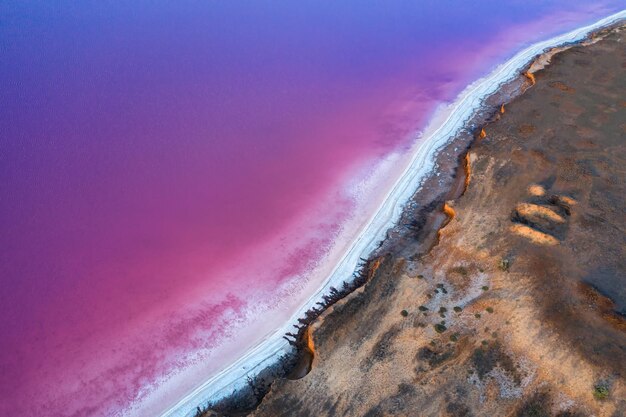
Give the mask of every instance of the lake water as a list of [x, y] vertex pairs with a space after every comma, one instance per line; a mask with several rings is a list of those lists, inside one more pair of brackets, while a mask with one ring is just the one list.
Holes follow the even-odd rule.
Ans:
[[371, 215], [372, 203], [395, 179], [402, 162], [439, 105], [451, 102], [466, 86], [527, 45], [605, 17], [625, 7], [622, 1], [452, 1], [334, 2], [316, 1], [94, 2], [6, 1], [0, 4], [0, 382], [1, 415], [79, 416], [158, 415], [197, 385], [217, 373], [287, 319], [325, 279], [331, 267]]

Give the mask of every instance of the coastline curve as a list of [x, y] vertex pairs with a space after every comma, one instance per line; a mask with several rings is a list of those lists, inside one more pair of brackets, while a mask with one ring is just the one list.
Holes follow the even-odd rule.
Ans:
[[530, 45], [494, 69], [486, 76], [468, 85], [452, 103], [438, 110], [424, 131], [422, 138], [412, 148], [412, 157], [384, 198], [382, 204], [377, 208], [329, 276], [322, 284], [292, 316], [259, 344], [251, 349], [236, 361], [212, 377], [160, 414], [161, 417], [192, 417], [198, 406], [212, 400], [223, 398], [246, 383], [246, 377], [257, 373], [276, 362], [280, 355], [288, 351], [290, 347], [282, 337], [298, 319], [328, 292], [330, 287], [341, 285], [357, 268], [361, 258], [366, 258], [376, 249], [388, 230], [396, 224], [401, 215], [406, 203], [421, 186], [422, 181], [434, 167], [434, 158], [439, 150], [464, 128], [473, 115], [481, 109], [486, 98], [496, 93], [502, 85], [518, 76], [520, 71], [532, 62], [534, 58], [550, 49], [582, 41], [593, 32], [617, 23], [626, 19], [626, 9], [593, 23], [558, 36]]

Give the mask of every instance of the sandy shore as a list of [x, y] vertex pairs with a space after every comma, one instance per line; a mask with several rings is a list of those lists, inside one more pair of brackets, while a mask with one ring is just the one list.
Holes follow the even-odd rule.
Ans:
[[[457, 197], [459, 188], [443, 192], [454, 182], [438, 176], [427, 177], [437, 163], [439, 174], [448, 171], [457, 172], [456, 158], [461, 148], [474, 137], [475, 129], [469, 124], [480, 113], [484, 117], [495, 104], [484, 101], [504, 85], [513, 92], [525, 85], [518, 77], [520, 70], [547, 48], [578, 41], [594, 30], [623, 17], [624, 13], [618, 16], [613, 16], [596, 24], [532, 46], [521, 52], [508, 62], [498, 67], [492, 74], [468, 87], [455, 103], [438, 114], [424, 136], [425, 140], [414, 151], [414, 157], [399, 180], [386, 197], [385, 201], [339, 264], [327, 282], [284, 327], [277, 329], [276, 333], [237, 362], [187, 396], [163, 415], [172, 416], [194, 415], [196, 405], [206, 404], [207, 400], [215, 399], [245, 385], [245, 376], [259, 372], [280, 354], [289, 351], [289, 345], [282, 336], [292, 329], [292, 325], [327, 294], [332, 286], [340, 288], [342, 282], [358, 268], [362, 258], [376, 251], [381, 254], [386, 251], [394, 254], [381, 257], [379, 264], [386, 267], [366, 274], [371, 279], [364, 291], [360, 290], [348, 299], [352, 300], [365, 292], [372, 282], [391, 262], [387, 257], [401, 256], [403, 267], [393, 266], [393, 275], [414, 274], [416, 255], [406, 256], [411, 251], [423, 252], [430, 248], [427, 230], [435, 230], [446, 220], [438, 211], [442, 199]], [[415, 199], [415, 189], [431, 194], [429, 200], [432, 204], [425, 206]], [[260, 414], [265, 409], [278, 412], [279, 408], [271, 407], [271, 394], [259, 410]], [[280, 399], [281, 386], [290, 384], [280, 380], [272, 389], [272, 393]], [[314, 329], [320, 326], [335, 309], [331, 309], [324, 314], [322, 319], [315, 322]], [[442, 152], [438, 161], [433, 156], [455, 137], [456, 141]], [[392, 230], [381, 249], [378, 244], [387, 236], [390, 225], [400, 225]], [[340, 357], [345, 352], [338, 345], [333, 356]], [[333, 319], [333, 327], [341, 325], [342, 320]], [[317, 332], [313, 332], [313, 340], [318, 348]], [[360, 318], [366, 311], [354, 310]], [[311, 380], [311, 373], [300, 381]], [[320, 361], [317, 349], [314, 361]], [[276, 400], [276, 407], [280, 406], [280, 400]], [[314, 372], [318, 369], [314, 364]]]

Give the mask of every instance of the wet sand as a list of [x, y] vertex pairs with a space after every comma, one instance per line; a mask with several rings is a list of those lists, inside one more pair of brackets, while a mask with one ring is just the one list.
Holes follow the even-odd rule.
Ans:
[[[626, 323], [625, 262], [626, 152], [626, 52], [624, 31], [614, 30], [599, 40], [554, 54], [551, 65], [508, 84], [505, 95], [527, 90], [502, 108], [493, 97], [475, 127], [463, 133], [440, 153], [437, 174], [430, 177], [362, 274], [364, 285], [326, 310], [298, 335], [303, 356], [289, 378], [275, 380], [267, 392], [256, 392], [262, 401], [251, 414], [257, 416], [585, 416], [617, 416], [626, 415]], [[230, 410], [218, 406], [205, 415], [236, 415], [230, 402]]]

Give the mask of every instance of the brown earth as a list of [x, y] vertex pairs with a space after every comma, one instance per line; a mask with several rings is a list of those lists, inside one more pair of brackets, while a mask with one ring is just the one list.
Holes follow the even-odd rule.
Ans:
[[533, 87], [498, 111], [493, 123], [486, 124], [460, 165], [467, 178], [456, 178], [462, 192], [447, 192], [455, 198], [445, 203], [435, 198], [430, 209], [413, 207], [380, 250], [379, 265], [365, 285], [324, 312], [306, 331], [308, 346], [315, 351], [310, 372], [298, 380], [278, 379], [252, 415], [257, 416], [620, 416], [626, 416], [626, 217], [626, 32], [617, 30], [598, 42], [569, 49], [552, 57], [552, 64], [533, 74]]

